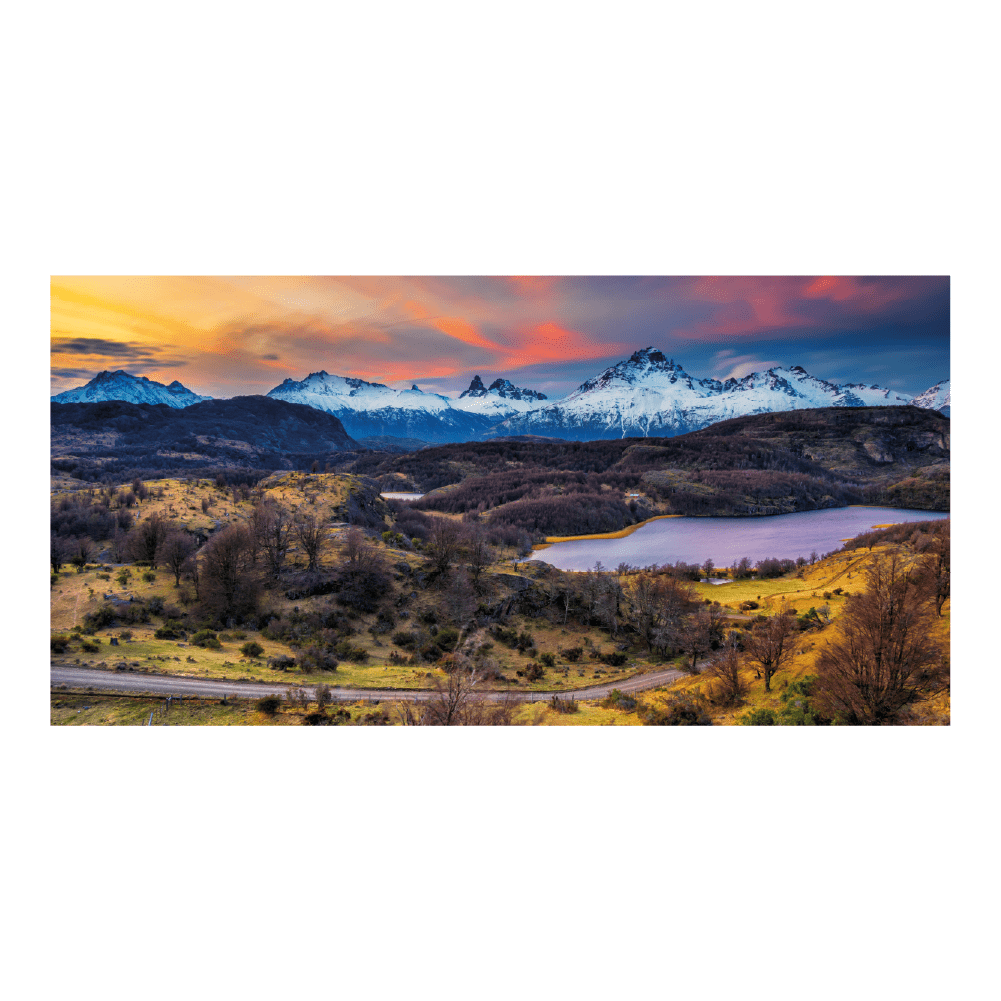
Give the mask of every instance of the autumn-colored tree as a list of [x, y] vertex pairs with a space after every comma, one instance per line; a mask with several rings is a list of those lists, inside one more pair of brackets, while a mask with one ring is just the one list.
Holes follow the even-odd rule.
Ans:
[[793, 653], [794, 638], [797, 632], [795, 618], [789, 615], [779, 614], [769, 618], [764, 622], [758, 623], [744, 639], [744, 645], [750, 659], [758, 671], [759, 676], [763, 676], [766, 691], [771, 691], [770, 683], [775, 674], [786, 665]]
[[731, 706], [740, 702], [747, 690], [749, 684], [741, 675], [741, 654], [734, 642], [726, 642], [707, 664], [703, 672], [709, 679], [709, 696], [713, 703], [720, 706]]
[[849, 596], [840, 619], [840, 635], [821, 652], [817, 662], [819, 679], [814, 703], [824, 715], [854, 725], [892, 725], [904, 706], [949, 680], [945, 651], [933, 635], [935, 599], [914, 570], [910, 559], [896, 551], [878, 557], [864, 572], [866, 591]]

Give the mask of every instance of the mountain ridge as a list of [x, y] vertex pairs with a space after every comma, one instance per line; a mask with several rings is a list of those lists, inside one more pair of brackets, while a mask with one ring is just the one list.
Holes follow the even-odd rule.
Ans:
[[164, 404], [177, 409], [213, 399], [209, 396], [201, 396], [186, 388], [177, 379], [168, 385], [151, 380], [144, 376], [133, 376], [123, 370], [110, 371], [104, 370], [82, 386], [71, 389], [50, 397], [51, 402], [61, 404], [88, 402], [92, 403], [119, 400], [136, 404]]
[[[543, 392], [515, 386], [509, 379], [498, 377], [488, 387], [478, 374], [455, 400], [439, 393], [423, 392], [415, 383], [406, 391], [357, 378], [313, 372], [301, 380], [287, 378], [262, 397], [302, 405], [337, 416], [349, 436], [355, 439], [403, 439], [434, 444], [528, 436], [575, 441], [638, 437], [668, 437], [697, 431], [726, 420], [755, 414], [814, 408], [912, 405], [951, 416], [951, 386], [945, 379], [916, 396], [860, 382], [838, 384], [813, 376], [800, 365], [780, 366], [724, 380], [694, 377], [660, 349], [650, 346], [603, 370], [562, 399], [550, 400]], [[53, 403], [92, 402], [114, 399], [184, 408], [212, 399], [198, 396], [176, 381], [167, 386], [121, 372], [102, 372], [84, 386], [51, 397]]]
[[520, 434], [543, 434], [571, 440], [671, 436], [700, 430], [720, 421], [750, 414], [823, 407], [892, 406], [910, 404], [914, 397], [874, 385], [868, 386], [861, 383], [839, 385], [810, 375], [802, 366], [775, 366], [763, 372], [725, 380], [695, 378], [660, 350], [651, 346], [604, 370], [563, 399], [521, 415], [509, 418], [492, 428], [489, 436]]

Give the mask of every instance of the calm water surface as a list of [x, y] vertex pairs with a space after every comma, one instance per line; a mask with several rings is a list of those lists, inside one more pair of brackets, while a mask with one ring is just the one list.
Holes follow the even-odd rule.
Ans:
[[609, 570], [624, 562], [637, 567], [676, 562], [701, 563], [711, 557], [718, 566], [728, 566], [746, 555], [753, 562], [770, 557], [787, 558], [808, 557], [812, 549], [821, 554], [840, 548], [843, 541], [880, 524], [935, 520], [949, 517], [949, 513], [901, 509], [855, 506], [764, 517], [667, 518], [649, 523], [625, 538], [584, 540], [554, 544], [530, 557], [566, 570], [588, 570], [599, 560]]
[[382, 492], [379, 496], [390, 499], [415, 500], [424, 496], [424, 493], [402, 492]]

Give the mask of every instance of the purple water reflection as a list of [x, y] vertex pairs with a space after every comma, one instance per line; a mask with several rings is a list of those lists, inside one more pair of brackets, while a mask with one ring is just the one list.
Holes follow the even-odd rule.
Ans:
[[787, 558], [808, 557], [814, 549], [820, 554], [841, 548], [842, 540], [859, 534], [878, 524], [936, 520], [949, 517], [949, 513], [859, 506], [764, 517], [668, 518], [649, 523], [625, 538], [585, 540], [556, 543], [530, 557], [566, 570], [588, 570], [599, 560], [606, 569], [613, 569], [623, 562], [637, 567], [681, 561], [701, 563], [710, 556], [718, 566], [728, 566], [745, 556], [755, 561], [770, 557]]

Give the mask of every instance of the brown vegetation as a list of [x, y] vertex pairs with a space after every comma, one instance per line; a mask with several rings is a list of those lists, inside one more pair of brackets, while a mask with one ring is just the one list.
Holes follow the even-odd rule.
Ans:
[[891, 552], [876, 558], [864, 572], [865, 592], [850, 596], [840, 621], [840, 636], [823, 649], [817, 662], [819, 680], [815, 703], [827, 715], [853, 725], [886, 725], [895, 722], [900, 711], [930, 689], [943, 686], [948, 680], [948, 666], [944, 650], [932, 633], [934, 599], [923, 585], [911, 559], [899, 552]]

